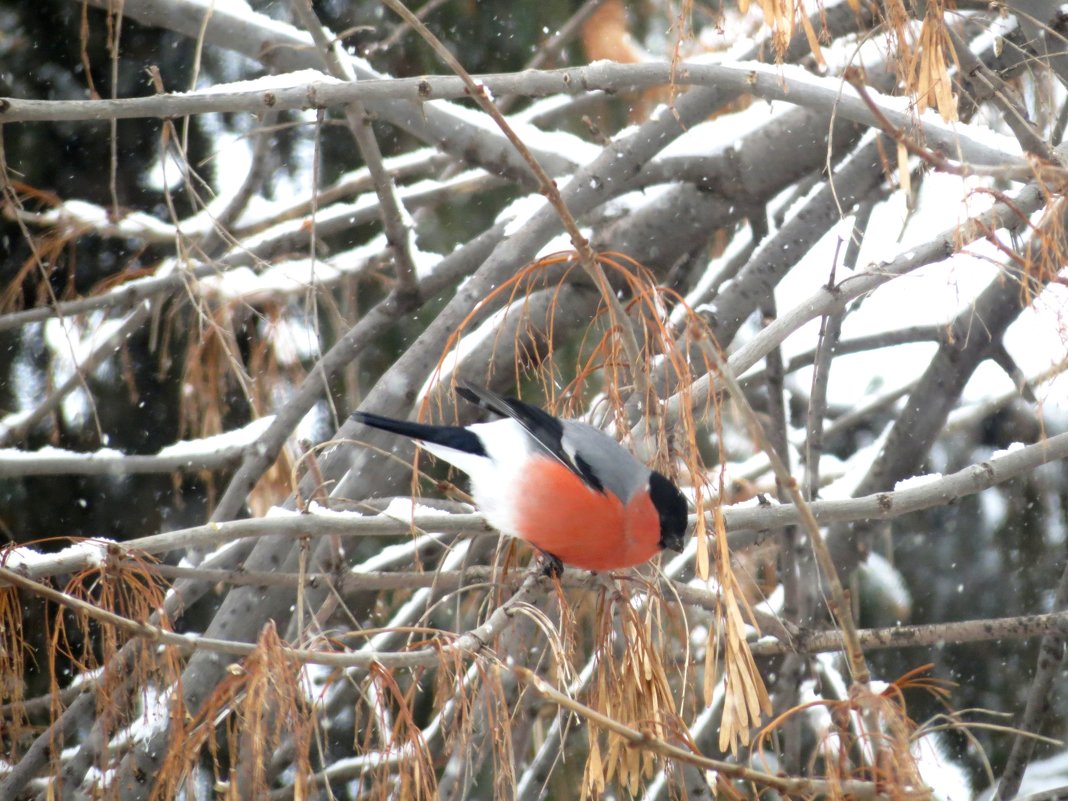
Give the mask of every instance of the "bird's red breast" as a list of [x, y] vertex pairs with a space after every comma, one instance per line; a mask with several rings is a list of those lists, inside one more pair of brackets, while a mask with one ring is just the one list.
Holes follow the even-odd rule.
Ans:
[[534, 455], [523, 472], [522, 486], [518, 487], [513, 520], [517, 535], [544, 551], [557, 557], [565, 563], [584, 569], [598, 571], [622, 569], [645, 562], [659, 551], [659, 518], [647, 491], [638, 491], [626, 504], [611, 492], [599, 492], [586, 484], [572, 470], [555, 460]]

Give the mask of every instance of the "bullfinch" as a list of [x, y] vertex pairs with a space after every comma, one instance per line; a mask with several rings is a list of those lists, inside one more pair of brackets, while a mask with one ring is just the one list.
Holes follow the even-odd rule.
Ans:
[[593, 571], [617, 570], [641, 564], [666, 547], [679, 552], [684, 545], [687, 526], [687, 502], [677, 487], [665, 476], [646, 467], [607, 434], [585, 423], [558, 418], [537, 407], [463, 383], [456, 390], [459, 396], [502, 418], [466, 426], [432, 426], [358, 412], [352, 417], [366, 425], [411, 438], [429, 452], [467, 473], [471, 481], [471, 494], [491, 525], [503, 533], [528, 541], [550, 558], [550, 573], [562, 563]]

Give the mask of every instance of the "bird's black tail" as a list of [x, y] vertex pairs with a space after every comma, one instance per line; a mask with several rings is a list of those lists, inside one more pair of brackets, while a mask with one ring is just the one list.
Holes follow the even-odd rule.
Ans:
[[487, 455], [481, 441], [475, 433], [463, 427], [457, 426], [437, 426], [399, 420], [363, 412], [355, 412], [351, 417], [365, 425], [407, 437], [419, 441], [437, 445], [481, 456]]

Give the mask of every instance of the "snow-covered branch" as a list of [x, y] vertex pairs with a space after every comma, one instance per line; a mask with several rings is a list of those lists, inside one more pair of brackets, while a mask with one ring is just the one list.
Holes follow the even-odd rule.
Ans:
[[[233, 112], [260, 113], [267, 111], [336, 107], [359, 101], [404, 101], [420, 106], [434, 101], [462, 99], [469, 94], [460, 77], [443, 75], [345, 82], [308, 70], [228, 85], [222, 84], [203, 91], [116, 100], [56, 101], [0, 98], [0, 122], [83, 121], [145, 117], [174, 118], [193, 114]], [[598, 62], [589, 66], [545, 71], [527, 70], [515, 73], [472, 76], [494, 96], [515, 95], [536, 97], [593, 92], [617, 92], [655, 86], [697, 86], [744, 92], [768, 101], [780, 100], [877, 128], [881, 123], [854, 89], [840, 78], [816, 76], [799, 67], [742, 61], [716, 64], [686, 62], [681, 65]], [[943, 150], [949, 157], [979, 167], [997, 167], [1001, 174], [1027, 177], [1032, 171], [1015, 140], [964, 124], [947, 125], [932, 109], [917, 115], [908, 98], [890, 97], [870, 90], [868, 94], [887, 121], [900, 129], [918, 129], [928, 145]], [[518, 134], [531, 143], [545, 141], [546, 133], [521, 127]]]
[[127, 454], [107, 448], [93, 452], [83, 453], [50, 447], [35, 451], [29, 451], [10, 448], [0, 449], [0, 478], [22, 476], [63, 475], [128, 475], [218, 469], [233, 465], [242, 455], [245, 449], [274, 418], [268, 416], [236, 431], [201, 439], [178, 442], [152, 455]]

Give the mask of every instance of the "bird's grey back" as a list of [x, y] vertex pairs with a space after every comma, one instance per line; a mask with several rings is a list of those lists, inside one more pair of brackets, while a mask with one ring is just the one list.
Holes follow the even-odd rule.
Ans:
[[564, 434], [562, 444], [565, 450], [578, 456], [590, 466], [605, 488], [615, 494], [626, 502], [637, 491], [644, 488], [651, 471], [621, 445], [601, 430], [582, 422], [571, 420], [563, 420]]

